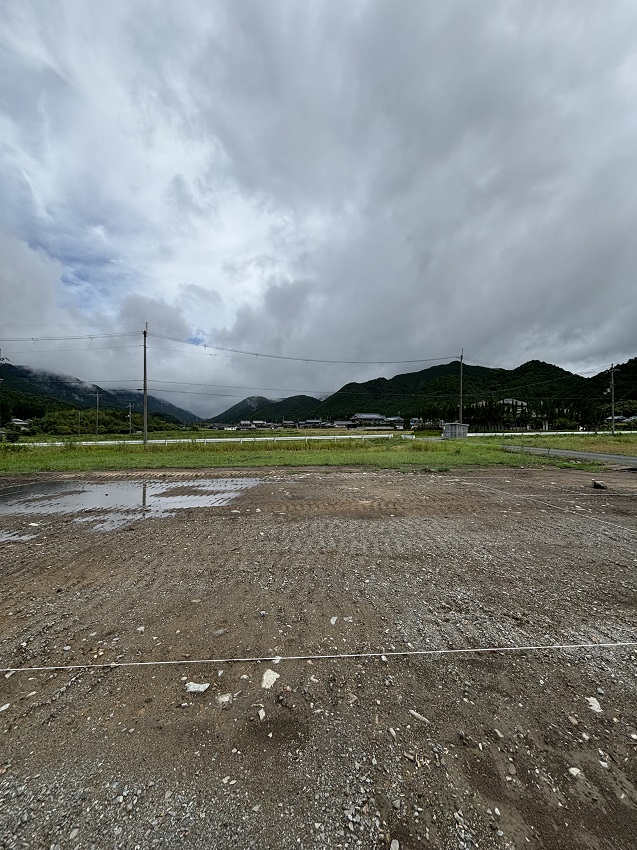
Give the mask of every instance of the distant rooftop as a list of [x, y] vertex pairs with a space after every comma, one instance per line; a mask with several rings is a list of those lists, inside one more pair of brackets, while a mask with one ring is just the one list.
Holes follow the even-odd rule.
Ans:
[[355, 413], [353, 417], [359, 419], [374, 420], [385, 420], [385, 417], [379, 414], [373, 413]]

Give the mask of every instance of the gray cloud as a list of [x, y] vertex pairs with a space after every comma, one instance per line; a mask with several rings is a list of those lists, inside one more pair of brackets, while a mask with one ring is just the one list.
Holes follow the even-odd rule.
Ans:
[[[376, 2], [299, 4], [294, 2], [156, 3], [152, 17], [142, 2], [117, 2], [100, 7], [61, 2], [43, 7], [23, 1], [5, 3], [7, 24], [0, 36], [0, 115], [4, 141], [0, 150], [0, 190], [5, 199], [0, 217], [8, 258], [0, 278], [4, 302], [0, 335], [15, 336], [13, 325], [44, 324], [116, 329], [148, 323], [160, 333], [248, 350], [319, 359], [394, 360], [468, 352], [473, 357], [511, 366], [535, 356], [581, 371], [633, 356], [637, 308], [633, 281], [637, 250], [631, 231], [637, 213], [636, 8], [628, 1], [605, 6], [584, 2], [476, 4], [467, 0], [446, 3]], [[403, 371], [400, 367], [335, 366], [259, 359], [156, 340], [152, 368], [157, 379], [238, 385], [328, 391], [347, 381]], [[133, 381], [140, 373], [134, 349], [116, 349], [107, 354], [28, 354], [30, 361], [93, 379], [86, 369]], [[218, 412], [233, 400], [184, 394], [177, 401], [202, 413]]]

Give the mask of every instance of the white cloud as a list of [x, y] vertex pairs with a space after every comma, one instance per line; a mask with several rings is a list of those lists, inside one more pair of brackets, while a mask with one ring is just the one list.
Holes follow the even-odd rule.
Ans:
[[[637, 11], [630, 1], [604, 8], [579, 2], [535, 5], [515, 1], [486, 7], [464, 0], [439, 5], [411, 3], [186, 2], [148, 4], [131, 0], [101, 4], [14, 2], [3, 4], [0, 91], [0, 223], [7, 257], [0, 275], [3, 301], [0, 336], [18, 336], [16, 325], [40, 333], [42, 324], [105, 331], [149, 326], [185, 338], [202, 338], [235, 348], [326, 359], [408, 359], [468, 351], [473, 357], [511, 365], [536, 356], [577, 369], [634, 356], [636, 247], [630, 233], [637, 213], [637, 124], [634, 50]], [[164, 380], [323, 390], [401, 368], [342, 367], [231, 356], [155, 340], [151, 370]], [[83, 352], [22, 350], [15, 344], [15, 361], [64, 370], [83, 378], [138, 379], [140, 358], [135, 348]], [[234, 399], [182, 395], [179, 402], [205, 413], [221, 410]]]

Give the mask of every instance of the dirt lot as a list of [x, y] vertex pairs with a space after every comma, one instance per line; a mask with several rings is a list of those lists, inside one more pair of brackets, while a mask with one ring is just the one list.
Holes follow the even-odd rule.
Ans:
[[[401, 656], [396, 651], [637, 641], [637, 474], [617, 471], [604, 474], [608, 490], [592, 490], [590, 474], [559, 470], [519, 470], [449, 474], [271, 469], [267, 470], [129, 474], [2, 479], [0, 501], [2, 593], [0, 601], [0, 655], [2, 668], [88, 664], [108, 666], [0, 674], [0, 848], [390, 848], [615, 848], [637, 848], [637, 646]], [[112, 662], [157, 662], [283, 656], [283, 661], [211, 661], [202, 664], [110, 666]], [[346, 654], [385, 653], [383, 657], [287, 660], [286, 656]], [[261, 687], [267, 670], [279, 674], [271, 689]], [[189, 681], [210, 686], [204, 693], [188, 692]]]

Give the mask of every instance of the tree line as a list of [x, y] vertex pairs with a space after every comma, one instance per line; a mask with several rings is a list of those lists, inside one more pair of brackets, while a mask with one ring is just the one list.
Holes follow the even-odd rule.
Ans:
[[[128, 410], [105, 408], [99, 411], [98, 418], [95, 409], [69, 410], [51, 410], [31, 420], [29, 434], [46, 434], [64, 436], [75, 436], [102, 434], [126, 434], [141, 432], [143, 428], [143, 414], [133, 411], [130, 421]], [[163, 431], [180, 426], [179, 420], [168, 414], [154, 414], [148, 416], [148, 432]]]
[[[520, 428], [564, 430], [576, 429], [580, 427], [586, 430], [598, 430], [608, 425], [606, 421], [611, 414], [610, 403], [587, 399], [576, 399], [565, 401], [558, 398], [530, 400], [523, 405], [507, 403], [494, 397], [476, 402], [463, 404], [463, 421], [468, 422], [474, 431], [493, 431]], [[450, 421], [456, 420], [459, 415], [459, 402], [429, 400], [423, 404], [419, 415], [425, 422]], [[630, 416], [637, 415], [637, 401], [630, 399], [618, 401], [615, 405], [615, 416]]]

